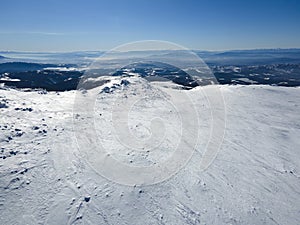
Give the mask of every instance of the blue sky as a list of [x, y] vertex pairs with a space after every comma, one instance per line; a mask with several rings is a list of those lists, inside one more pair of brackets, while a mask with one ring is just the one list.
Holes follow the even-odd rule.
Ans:
[[225, 0], [221, 1], [207, 0], [194, 1], [190, 0], [131, 0], [126, 1], [116, 0], [103, 1], [99, 0], [74, 0], [70, 1], [56, 0], [0, 0], [0, 50], [35, 51], [66, 51], [89, 50], [107, 50], [128, 42], [144, 40], [162, 40], [174, 42], [192, 49], [213, 50], [267, 48], [300, 48], [300, 0]]

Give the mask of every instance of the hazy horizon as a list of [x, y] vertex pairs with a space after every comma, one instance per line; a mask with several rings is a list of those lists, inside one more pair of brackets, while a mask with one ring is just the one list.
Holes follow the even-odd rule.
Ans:
[[[300, 47], [297, 47], [293, 48], [257, 48], [233, 49], [223, 49], [215, 50], [195, 49], [187, 49], [191, 51], [208, 52], [220, 52], [239, 51], [258, 51], [262, 50], [267, 51], [275, 50], [273, 51], [282, 50], [300, 50]], [[0, 53], [38, 53], [36, 54], [43, 53], [54, 53], [52, 54], [59, 53], [77, 53], [83, 52], [81, 53], [90, 52], [104, 52], [111, 51], [110, 49], [106, 50], [84, 50], [64, 51], [36, 51], [8, 50], [1, 50], [0, 48]], [[147, 50], [121, 51], [117, 51], [117, 50], [114, 52], [121, 52], [148, 51], [183, 51], [180, 49], [163, 49], [159, 50]]]

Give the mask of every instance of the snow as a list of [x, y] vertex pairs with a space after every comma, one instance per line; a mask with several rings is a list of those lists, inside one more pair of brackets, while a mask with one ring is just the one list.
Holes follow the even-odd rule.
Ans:
[[84, 69], [80, 69], [73, 67], [46, 67], [48, 68], [44, 68], [43, 70], [47, 70], [60, 71], [79, 71]]
[[239, 73], [241, 72], [241, 68], [239, 67], [234, 67], [233, 70], [234, 72]]
[[[250, 86], [215, 86], [223, 95], [226, 108], [226, 124], [225, 135], [221, 145], [211, 163], [204, 170], [199, 166], [205, 154], [205, 148], [211, 137], [214, 115], [217, 122], [222, 124], [222, 114], [214, 113], [210, 95], [213, 86], [199, 87], [185, 92], [166, 83], [155, 82], [150, 84], [138, 77], [127, 78], [130, 83], [125, 87], [117, 78], [101, 87], [85, 91], [55, 92], [42, 93], [35, 91], [24, 91], [12, 89], [0, 89], [0, 99], [7, 107], [0, 108], [0, 146], [0, 224], [299, 224], [300, 196], [299, 188], [300, 184], [300, 118], [299, 114], [300, 88], [275, 87], [254, 85]], [[89, 146], [82, 146], [81, 143], [93, 143], [92, 137], [97, 137], [109, 156], [119, 162], [134, 167], [139, 167], [157, 164], [164, 165], [173, 154], [176, 146], [180, 145], [182, 136], [185, 141], [181, 146], [184, 151], [189, 151], [188, 145], [196, 146], [192, 155], [182, 156], [189, 159], [187, 163], [180, 161], [179, 170], [170, 174], [163, 170], [161, 175], [171, 175], [161, 181], [153, 177], [145, 183], [136, 183], [145, 175], [137, 173], [132, 184], [126, 170], [121, 173], [123, 180], [118, 180], [118, 174], [112, 178], [110, 173], [101, 174], [98, 169], [108, 169], [94, 164], [90, 156], [98, 156]], [[189, 98], [197, 110], [197, 114], [192, 113], [190, 105], [182, 101], [180, 106], [173, 98], [185, 99]], [[198, 140], [190, 129], [184, 136], [185, 123], [192, 127], [195, 122], [198, 126]], [[84, 111], [90, 107], [89, 97], [94, 95], [96, 100], [92, 117]], [[78, 110], [75, 103], [85, 99], [85, 106]], [[100, 91], [106, 86], [112, 91], [108, 93]], [[128, 111], [128, 118], [124, 121], [124, 113]], [[224, 112], [219, 108], [214, 112]], [[123, 126], [128, 126], [128, 130], [124, 130]], [[119, 168], [111, 168], [112, 172]]]
[[22, 80], [18, 79], [13, 79], [6, 76], [4, 76], [0, 78], [0, 81], [5, 81], [18, 82]]
[[246, 82], [253, 84], [257, 84], [259, 82], [252, 80], [251, 80], [248, 78], [238, 78], [238, 80]]

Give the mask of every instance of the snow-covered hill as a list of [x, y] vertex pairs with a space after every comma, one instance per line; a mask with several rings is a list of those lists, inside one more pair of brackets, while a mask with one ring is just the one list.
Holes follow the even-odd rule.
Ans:
[[[210, 86], [200, 87], [190, 90], [179, 90], [177, 86], [166, 83], [148, 83], [138, 77], [127, 78], [127, 82], [117, 78], [99, 89], [63, 92], [23, 91], [11, 89], [0, 89], [0, 148], [0, 224], [249, 224], [300, 224], [300, 151], [300, 88], [293, 88], [262, 86], [217, 86], [223, 95], [226, 108], [226, 126], [224, 139], [216, 157], [204, 172], [200, 167], [206, 144], [211, 134], [211, 106], [203, 93], [209, 93]], [[129, 176], [119, 182], [120, 174], [115, 174], [115, 168], [111, 167], [111, 173], [102, 174], [89, 156], [97, 155], [87, 143], [93, 143], [93, 137], [98, 138], [108, 155], [123, 163], [136, 167], [163, 163], [174, 154], [173, 150], [178, 147], [184, 126], [180, 121], [192, 125], [197, 124], [199, 139], [195, 145], [195, 135], [192, 131], [185, 136], [182, 151], [189, 151], [188, 147], [192, 142], [196, 149], [187, 163], [178, 171], [160, 182], [150, 182], [133, 184]], [[182, 100], [183, 107], [164, 100], [181, 95], [188, 96], [197, 111], [197, 117], [190, 118], [191, 113]], [[84, 109], [89, 107], [89, 96], [97, 93], [92, 118]], [[76, 103], [80, 99], [86, 104], [76, 109]], [[127, 120], [123, 121], [124, 112], [128, 116]], [[126, 176], [126, 171], [122, 171], [121, 178]], [[104, 175], [114, 175], [115, 180]], [[160, 125], [161, 119], [164, 125], [162, 131]], [[133, 145], [138, 151], [130, 150]], [[121, 129], [128, 124], [128, 130]], [[92, 120], [94, 128], [89, 127]], [[163, 169], [161, 175], [168, 173]], [[142, 172], [136, 176], [144, 177]], [[138, 140], [133, 139], [134, 134]]]

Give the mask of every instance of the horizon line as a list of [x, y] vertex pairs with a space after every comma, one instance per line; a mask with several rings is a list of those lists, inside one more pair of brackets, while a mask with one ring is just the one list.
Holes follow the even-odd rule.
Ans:
[[138, 52], [149, 51], [147, 52], [156, 51], [193, 51], [212, 52], [219, 52], [238, 51], [246, 51], [265, 50], [300, 50], [300, 47], [280, 48], [281, 47], [277, 48], [275, 47], [273, 48], [246, 48], [226, 49], [214, 50], [194, 49], [189, 49], [185, 50], [181, 49], [167, 49], [141, 50], [124, 51], [110, 50], [84, 50], [64, 51], [33, 51], [27, 50], [29, 51], [17, 50], [0, 50], [0, 53], [35, 53], [39, 54], [44, 53], [49, 53], [53, 54], [58, 53], [71, 53], [98, 52]]

